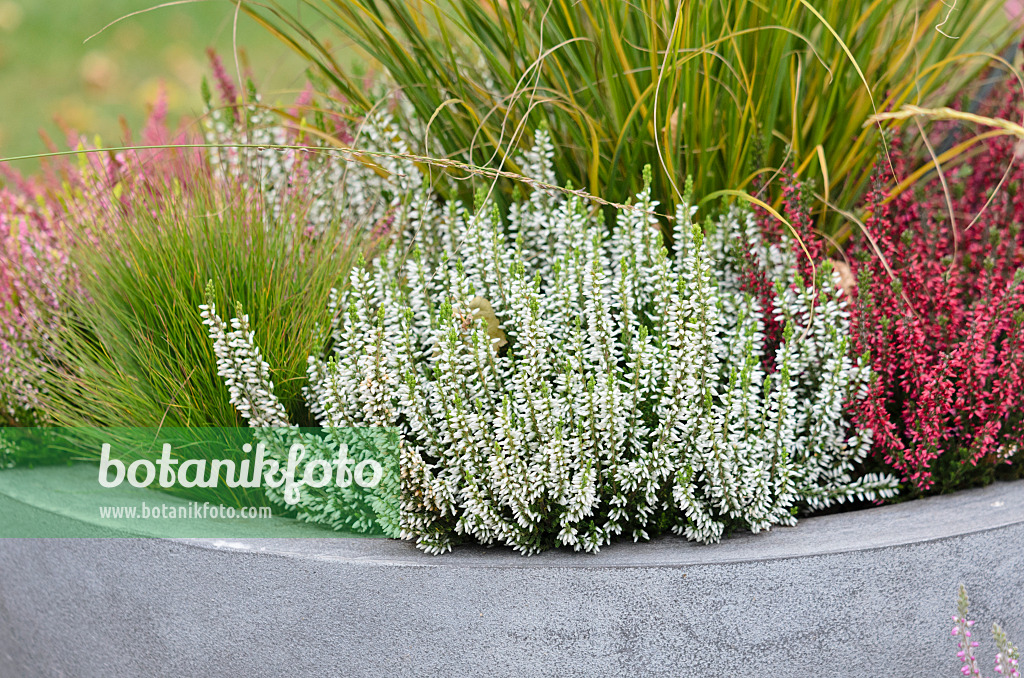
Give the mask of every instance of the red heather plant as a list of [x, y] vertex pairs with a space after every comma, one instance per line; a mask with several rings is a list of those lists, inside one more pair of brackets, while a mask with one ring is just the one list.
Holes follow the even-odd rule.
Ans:
[[[1017, 152], [1013, 141], [1005, 137], [991, 139], [980, 155], [948, 176], [956, 225], [952, 224], [941, 183], [937, 177], [919, 188], [917, 197], [908, 192], [893, 196], [884, 188], [891, 171], [887, 162], [880, 164], [865, 200], [870, 213], [865, 224], [866, 235], [851, 247], [850, 275], [829, 278], [819, 269], [843, 271], [846, 263], [824, 261], [828, 245], [815, 231], [806, 190], [790, 173], [782, 173], [783, 197], [778, 211], [793, 228], [784, 228], [774, 216], [758, 209], [760, 229], [798, 255], [805, 279], [811, 279], [813, 261], [818, 263], [817, 284], [840, 284], [855, 297], [851, 325], [856, 351], [869, 361], [874, 374], [866, 398], [846, 404], [859, 427], [872, 431], [875, 461], [897, 470], [912, 492], [943, 492], [1022, 474], [1024, 457], [1024, 236], [1024, 170], [1017, 161], [1000, 191], [994, 191]], [[768, 309], [779, 292], [751, 265], [745, 272], [744, 288]], [[778, 343], [782, 325], [768, 313], [763, 318], [767, 344]], [[907, 175], [905, 157], [896, 143], [891, 156], [897, 177]], [[1020, 99], [1014, 90], [999, 107], [998, 116], [1008, 118]]]
[[[799, 283], [816, 280], [819, 285], [827, 283], [831, 288], [840, 283], [839, 279], [833, 280], [832, 266], [824, 267], [813, 264], [823, 262], [825, 250], [824, 243], [815, 233], [814, 218], [810, 210], [811, 196], [806, 186], [797, 181], [792, 172], [786, 170], [780, 173], [782, 186], [779, 213], [789, 224], [788, 229], [776, 217], [760, 207], [755, 207], [754, 212], [759, 230], [764, 234], [764, 248], [759, 252], [744, 250], [743, 257], [746, 265], [741, 273], [741, 290], [753, 295], [759, 301], [767, 346], [776, 349], [782, 341], [783, 319], [776, 316], [773, 309], [780, 290], [772, 285], [764, 268], [758, 264], [758, 259], [766, 260], [771, 257], [772, 244], [782, 241], [784, 251], [792, 251], [798, 271], [797, 279]], [[764, 357], [764, 367], [767, 372], [774, 373], [776, 369], [772, 352]]]
[[[938, 177], [920, 188], [916, 197], [907, 192], [893, 196], [881, 179], [891, 174], [886, 163], [876, 174], [873, 187], [867, 196], [866, 236], [854, 247], [857, 290], [852, 327], [857, 351], [869, 353], [875, 376], [869, 396], [859, 403], [854, 417], [860, 426], [874, 430], [874, 450], [880, 459], [901, 473], [914, 490], [943, 492], [993, 481], [1002, 466], [1004, 475], [1019, 476], [1024, 455], [1024, 195], [1024, 173], [1010, 138], [990, 138], [980, 155], [947, 175], [954, 223]], [[1019, 116], [1021, 93], [1013, 86], [1001, 106], [1000, 117]], [[905, 176], [906, 160], [897, 148], [892, 155], [897, 176]], [[1011, 172], [1000, 190], [995, 190], [1011, 162]]]

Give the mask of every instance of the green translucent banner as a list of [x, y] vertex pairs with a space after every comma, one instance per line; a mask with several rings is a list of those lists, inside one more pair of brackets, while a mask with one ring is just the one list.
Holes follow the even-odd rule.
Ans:
[[398, 438], [394, 428], [205, 428], [183, 429], [115, 428], [0, 428], [0, 537], [102, 537], [256, 538], [263, 537], [398, 536], [399, 479]]

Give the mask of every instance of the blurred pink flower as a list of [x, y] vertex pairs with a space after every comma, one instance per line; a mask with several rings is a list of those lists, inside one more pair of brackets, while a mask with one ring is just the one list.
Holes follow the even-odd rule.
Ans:
[[1021, 21], [1024, 17], [1024, 0], [1007, 0], [1005, 3], [1004, 8], [1007, 15], [1011, 21]]

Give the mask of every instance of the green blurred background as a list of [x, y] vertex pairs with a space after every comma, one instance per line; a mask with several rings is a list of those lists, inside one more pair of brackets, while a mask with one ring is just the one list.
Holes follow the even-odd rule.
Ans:
[[[122, 140], [119, 118], [124, 117], [134, 131], [138, 131], [162, 84], [166, 88], [172, 122], [201, 111], [200, 80], [210, 72], [205, 49], [212, 46], [219, 51], [230, 73], [235, 73], [232, 43], [234, 4], [228, 0], [210, 0], [165, 7], [120, 21], [85, 43], [85, 39], [116, 19], [160, 4], [158, 0], [0, 0], [0, 159], [47, 151], [37, 131], [44, 130], [63, 148], [64, 136], [54, 119], [58, 116], [66, 125], [93, 138], [97, 133], [109, 147]], [[266, 101], [287, 100], [303, 85], [305, 63], [243, 14], [238, 16], [238, 41], [243, 72], [247, 64]], [[37, 164], [33, 160], [14, 163], [13, 168], [29, 173]]]

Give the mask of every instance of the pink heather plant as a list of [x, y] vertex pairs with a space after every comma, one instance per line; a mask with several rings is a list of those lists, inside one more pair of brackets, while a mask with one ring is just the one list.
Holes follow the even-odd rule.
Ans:
[[[951, 630], [951, 635], [956, 638], [958, 651], [956, 655], [962, 663], [961, 672], [964, 676], [982, 676], [974, 650], [979, 646], [979, 642], [974, 640], [973, 629], [976, 622], [968, 618], [968, 608], [969, 602], [965, 588], [961, 583], [958, 594], [958, 613], [952, 616], [954, 624]], [[994, 673], [1005, 678], [1020, 678], [1019, 663], [1019, 651], [1008, 639], [1004, 631], [997, 623], [993, 623], [992, 632], [998, 651], [994, 659]]]
[[[276, 145], [323, 146], [320, 135], [326, 133], [362, 149], [390, 151], [400, 155], [408, 149], [391, 134], [389, 116], [378, 113], [362, 121], [337, 104], [325, 111], [313, 107], [313, 89], [307, 88], [284, 116], [261, 105], [252, 83], [243, 97], [216, 55], [211, 53], [212, 70], [224, 106], [215, 109], [204, 85], [208, 109], [197, 134], [170, 130], [165, 97], [159, 97], [137, 142], [141, 146], [166, 146], [171, 148], [89, 152], [46, 160], [38, 177], [29, 182], [8, 167], [0, 170], [0, 303], [0, 425], [38, 424], [43, 415], [39, 410], [44, 370], [56, 361], [54, 336], [62, 298], [76, 290], [78, 274], [68, 263], [68, 253], [75, 244], [94, 242], [99, 231], [127, 222], [130, 210], [145, 209], [157, 216], [166, 200], [190, 205], [196, 185], [214, 183], [225, 200], [243, 200], [261, 203], [267, 229], [284, 222], [305, 221], [307, 236], [315, 241], [332, 221], [344, 217], [354, 227], [372, 228], [377, 236], [390, 225], [396, 200], [415, 189], [412, 183], [421, 175], [409, 161], [385, 157], [374, 162], [354, 162], [352, 157], [336, 153], [272, 148]], [[68, 146], [85, 151], [96, 148], [69, 132]], [[124, 147], [136, 143], [130, 130], [125, 130]], [[212, 144], [206, 148], [183, 148], [200, 143]], [[358, 120], [357, 131], [350, 127], [350, 120]]]
[[[832, 268], [840, 277], [819, 276], [816, 284], [838, 284], [856, 300], [851, 309], [854, 346], [875, 373], [866, 398], [846, 405], [860, 428], [873, 431], [874, 462], [898, 470], [911, 493], [942, 492], [1024, 474], [1024, 444], [1024, 158], [1014, 138], [1006, 136], [985, 140], [981, 153], [948, 175], [956, 224], [952, 223], [941, 183], [937, 177], [921, 187], [916, 197], [908, 191], [892, 197], [885, 187], [892, 174], [888, 162], [881, 162], [865, 199], [866, 231], [839, 261], [825, 261], [830, 245], [817, 233], [805, 189], [791, 172], [782, 171], [783, 196], [778, 211], [792, 225], [792, 232], [764, 210], [755, 210], [767, 241], [786, 239], [803, 263], [802, 277], [810, 280], [814, 261], [818, 270]], [[999, 100], [988, 104], [986, 114], [1013, 120], [1021, 118], [1022, 95], [1014, 78], [1011, 87], [997, 89]], [[744, 290], [759, 300], [761, 308], [771, 309], [778, 292], [753, 265], [742, 272]], [[765, 312], [762, 317], [767, 344], [778, 345], [782, 328], [778, 319]], [[906, 176], [908, 162], [896, 141], [891, 155], [897, 177]], [[1009, 166], [1011, 170], [1000, 191], [995, 192]], [[775, 369], [768, 359], [764, 367], [769, 373]]]
[[48, 339], [52, 333], [54, 315], [59, 305], [59, 297], [55, 292], [63, 285], [69, 274], [60, 221], [55, 218], [55, 209], [36, 185], [20, 181], [11, 181], [14, 186], [0, 190], [0, 424], [34, 421], [32, 415], [39, 403], [41, 378], [46, 360], [39, 360], [49, 344]]
[[1024, 0], [1008, 0], [1005, 4], [1005, 10], [1008, 18], [1013, 22], [1024, 23]]
[[[1010, 463], [1024, 459], [1024, 169], [1018, 160], [1003, 190], [992, 197], [992, 192], [1016, 154], [1014, 141], [1004, 137], [989, 140], [982, 154], [950, 176], [957, 225], [953, 226], [939, 179], [927, 183], [916, 198], [908, 192], [890, 198], [884, 182], [891, 174], [887, 163], [881, 163], [865, 200], [869, 211], [865, 235], [849, 249], [852, 261], [846, 281], [818, 275], [818, 284], [841, 284], [856, 300], [851, 310], [853, 339], [858, 354], [868, 358], [874, 374], [867, 397], [847, 405], [859, 427], [872, 431], [876, 461], [897, 470], [913, 492], [944, 491], [989, 482], [997, 475], [1021, 475], [1024, 465]], [[820, 269], [845, 269], [844, 262], [825, 267], [826, 242], [816, 233], [803, 186], [786, 172], [780, 212], [800, 238], [800, 243], [765, 211], [759, 211], [759, 225], [772, 241], [785, 238], [803, 263], [802, 276], [810, 280], [814, 260]], [[778, 292], [755, 267], [746, 268], [744, 288], [769, 309]], [[779, 321], [767, 312], [762, 319], [768, 344], [777, 344], [782, 330]], [[993, 113], [1008, 118], [1020, 105], [1020, 92], [1012, 90]], [[895, 142], [892, 155], [897, 176], [907, 175], [906, 159]], [[985, 208], [977, 223], [967, 224]]]
[[[77, 273], [69, 263], [68, 253], [75, 242], [91, 242], [97, 230], [118, 222], [116, 215], [140, 204], [159, 205], [160, 199], [171, 199], [179, 188], [202, 167], [199, 153], [185, 149], [157, 150], [141, 149], [121, 152], [91, 152], [72, 157], [56, 157], [45, 161], [38, 177], [28, 180], [10, 168], [2, 167], [4, 187], [0, 191], [0, 424], [12, 425], [41, 423], [40, 401], [44, 372], [54, 361], [55, 339], [62, 298], [77, 288]], [[142, 145], [169, 145], [189, 143], [190, 138], [182, 133], [171, 133], [166, 123], [166, 100], [160, 96], [142, 133]], [[91, 148], [84, 139], [68, 134], [69, 147], [84, 150]], [[145, 202], [127, 197], [142, 195], [152, 199]], [[129, 133], [125, 145], [133, 144]]]

